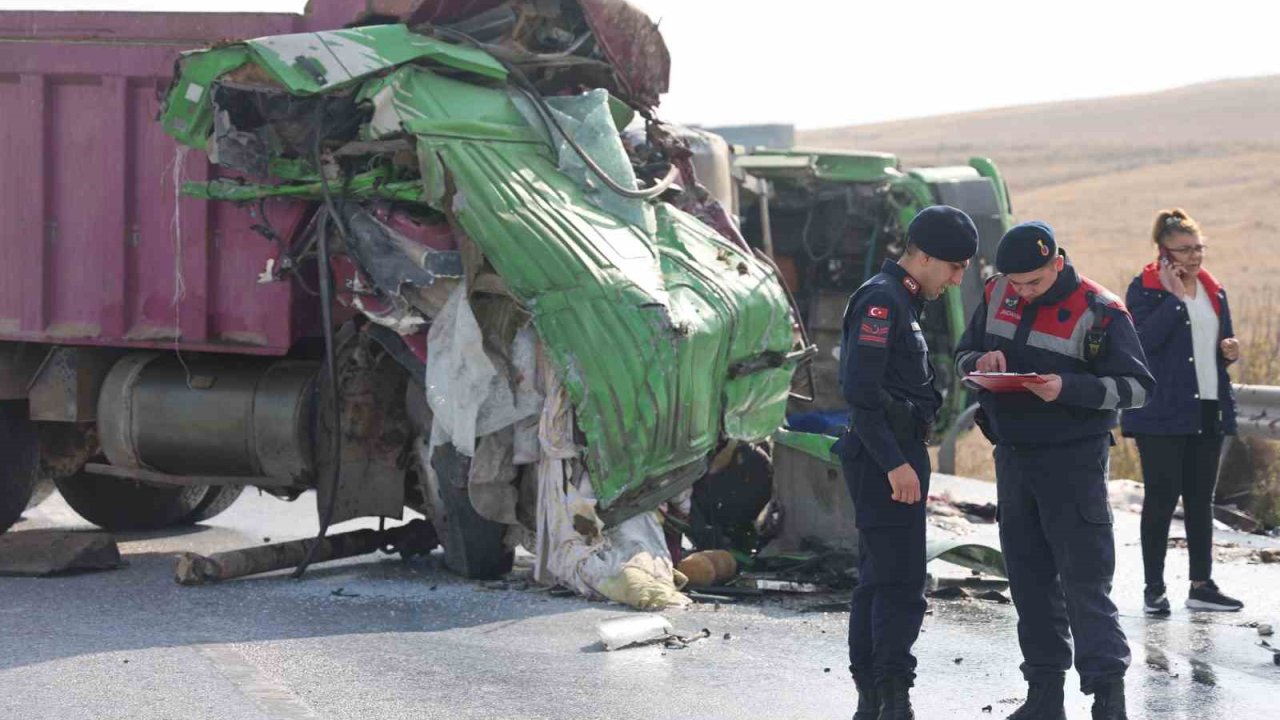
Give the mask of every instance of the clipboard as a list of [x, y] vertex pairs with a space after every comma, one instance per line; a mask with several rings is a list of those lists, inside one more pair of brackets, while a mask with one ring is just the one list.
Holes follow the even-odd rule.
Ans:
[[975, 372], [967, 375], [963, 380], [964, 384], [970, 388], [997, 393], [1029, 392], [1025, 384], [1040, 384], [1047, 381], [1044, 377], [1035, 373], [1003, 373]]

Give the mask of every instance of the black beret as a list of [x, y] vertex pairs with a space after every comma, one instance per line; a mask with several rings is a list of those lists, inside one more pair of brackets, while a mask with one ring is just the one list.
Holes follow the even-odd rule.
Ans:
[[909, 242], [931, 257], [948, 262], [961, 262], [971, 259], [978, 251], [978, 234], [975, 224], [967, 214], [956, 208], [944, 205], [935, 205], [921, 210], [910, 223], [907, 233]]
[[1015, 226], [1005, 233], [997, 247], [995, 263], [997, 271], [1004, 274], [1032, 272], [1046, 266], [1057, 254], [1057, 247], [1052, 228], [1042, 221], [1029, 221]]

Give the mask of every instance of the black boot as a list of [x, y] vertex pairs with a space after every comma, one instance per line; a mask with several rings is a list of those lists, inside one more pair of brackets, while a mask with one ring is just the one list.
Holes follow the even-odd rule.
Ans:
[[1094, 703], [1092, 709], [1092, 720], [1127, 720], [1124, 692], [1124, 683], [1122, 679], [1117, 679], [1102, 683], [1098, 683], [1094, 689]]
[[876, 685], [880, 706], [878, 720], [914, 720], [915, 716], [910, 703], [909, 692], [912, 682], [910, 678], [904, 677], [887, 677], [879, 680]]
[[858, 702], [855, 714], [853, 716], [853, 720], [877, 720], [879, 713], [879, 699], [875, 683], [868, 677], [855, 674], [854, 679], [858, 694]]
[[1059, 676], [1053, 679], [1030, 682], [1026, 701], [1008, 717], [1008, 720], [1066, 720], [1064, 705], [1064, 676]]

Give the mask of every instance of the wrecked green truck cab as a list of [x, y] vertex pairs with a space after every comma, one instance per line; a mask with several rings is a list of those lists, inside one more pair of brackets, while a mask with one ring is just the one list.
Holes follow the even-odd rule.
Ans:
[[962, 335], [969, 315], [981, 300], [983, 281], [991, 274], [995, 248], [1001, 236], [1012, 224], [1012, 209], [1004, 180], [992, 160], [973, 157], [967, 166], [904, 169], [898, 157], [889, 153], [808, 149], [739, 148], [733, 159], [739, 182], [744, 235], [750, 243], [774, 256], [795, 299], [808, 332], [818, 351], [812, 365], [812, 384], [804, 377], [799, 391], [814, 396], [814, 403], [792, 403], [790, 415], [808, 430], [829, 432], [847, 419], [847, 409], [839, 391], [837, 372], [842, 318], [849, 294], [878, 271], [882, 260], [896, 258], [905, 246], [907, 225], [918, 211], [932, 204], [946, 204], [961, 208], [973, 218], [980, 234], [979, 251], [962, 283], [926, 308], [922, 323], [945, 401], [934, 429], [942, 433], [966, 405], [967, 394], [953, 370], [951, 351]]
[[[512, 82], [510, 67], [482, 50], [415, 33], [401, 24], [258, 39], [185, 55], [161, 117], [167, 133], [224, 166], [216, 179], [184, 185], [183, 193], [215, 202], [300, 202], [344, 205], [337, 215], [351, 222], [353, 206], [383, 202], [453, 233], [463, 270], [448, 280], [515, 306], [505, 317], [527, 318], [569, 391], [602, 521], [608, 526], [655, 507], [705, 474], [708, 456], [727, 440], [764, 441], [782, 424], [796, 362], [804, 356], [795, 313], [773, 268], [742, 243], [736, 243], [667, 201], [618, 196], [565, 141], [570, 139], [618, 184], [632, 189], [639, 185], [618, 132], [630, 113], [604, 89], [540, 99]], [[438, 306], [422, 300], [357, 261], [358, 288], [401, 313], [400, 335], [425, 333]], [[342, 238], [347, 256], [362, 258], [353, 224]], [[290, 281], [277, 266], [275, 280]], [[554, 112], [559, 128], [545, 121]]]

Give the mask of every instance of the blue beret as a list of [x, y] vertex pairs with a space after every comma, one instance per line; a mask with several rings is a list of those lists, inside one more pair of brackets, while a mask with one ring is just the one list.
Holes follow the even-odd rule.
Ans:
[[931, 257], [948, 262], [960, 262], [968, 260], [978, 252], [978, 234], [975, 224], [969, 216], [959, 209], [944, 205], [935, 205], [921, 210], [910, 223], [907, 233], [909, 242]]
[[1040, 221], [1030, 221], [1015, 226], [1005, 233], [997, 248], [995, 262], [997, 271], [1004, 274], [1032, 272], [1043, 267], [1056, 257], [1058, 251], [1053, 230], [1048, 224]]

